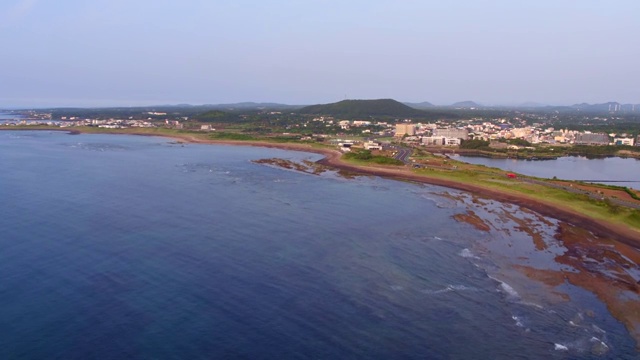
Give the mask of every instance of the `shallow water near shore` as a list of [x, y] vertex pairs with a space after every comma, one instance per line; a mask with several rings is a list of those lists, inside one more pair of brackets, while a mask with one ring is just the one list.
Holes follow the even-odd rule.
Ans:
[[[159, 138], [110, 135], [69, 135], [63, 132], [0, 131], [0, 229], [0, 358], [120, 359], [125, 358], [343, 358], [490, 359], [537, 358], [637, 359], [636, 341], [593, 292], [564, 282], [552, 285], [529, 277], [534, 270], [575, 271], [571, 264], [556, 261], [569, 248], [555, 237], [560, 222], [515, 207], [436, 186], [419, 185], [370, 177], [343, 178], [332, 172], [313, 175], [251, 162], [258, 159], [317, 160], [320, 155], [264, 148], [182, 144]], [[637, 276], [637, 269], [630, 266], [629, 277]], [[464, 222], [453, 217], [465, 213]]]

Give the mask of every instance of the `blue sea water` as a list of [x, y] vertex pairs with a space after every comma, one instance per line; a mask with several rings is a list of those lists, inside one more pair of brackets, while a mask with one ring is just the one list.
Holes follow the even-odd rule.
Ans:
[[[462, 192], [365, 176], [349, 180], [331, 172], [318, 176], [257, 164], [250, 160], [277, 157], [296, 161], [320, 159], [319, 155], [266, 148], [179, 144], [163, 138], [109, 135], [70, 135], [63, 132], [1, 131], [0, 136], [0, 359], [274, 359], [297, 358], [332, 359], [516, 359], [564, 358], [625, 359], [638, 358], [633, 338], [593, 294], [565, 283], [560, 289], [571, 296], [571, 301], [556, 301], [539, 294], [535, 283], [508, 270], [500, 258], [526, 254], [533, 263], [554, 267], [547, 252], [562, 251], [560, 244], [538, 253], [525, 233], [483, 232], [451, 218], [474, 205]], [[473, 209], [486, 219], [505, 205], [495, 202]], [[551, 226], [543, 235], [552, 244], [554, 231]], [[509, 212], [526, 216], [511, 207]]]

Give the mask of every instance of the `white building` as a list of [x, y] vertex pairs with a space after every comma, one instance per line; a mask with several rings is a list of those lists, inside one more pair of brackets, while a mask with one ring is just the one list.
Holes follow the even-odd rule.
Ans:
[[468, 134], [469, 134], [467, 129], [447, 128], [438, 128], [433, 131], [434, 136], [444, 137], [449, 138], [456, 138], [464, 140], [466, 140], [469, 138]]
[[614, 138], [614, 144], [617, 145], [621, 145], [634, 146], [634, 142], [635, 143], [633, 138]]
[[341, 129], [348, 130], [350, 127], [351, 122], [348, 120], [343, 120], [339, 122], [339, 127], [340, 125]]
[[422, 144], [426, 146], [459, 146], [461, 143], [461, 139], [457, 138], [452, 138], [441, 136], [432, 136], [430, 137], [423, 137], [422, 140]]
[[371, 121], [355, 120], [354, 120], [352, 124], [352, 125], [357, 127], [360, 126], [368, 126], [372, 124]]
[[382, 150], [382, 146], [378, 143], [373, 141], [369, 141], [365, 143], [364, 144], [364, 148], [368, 150]]

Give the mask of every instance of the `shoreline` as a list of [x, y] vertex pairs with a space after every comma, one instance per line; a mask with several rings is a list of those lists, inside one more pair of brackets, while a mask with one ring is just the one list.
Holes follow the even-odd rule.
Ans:
[[[341, 160], [342, 153], [337, 150], [325, 148], [318, 148], [307, 144], [293, 143], [275, 143], [264, 141], [250, 141], [202, 139], [190, 134], [160, 134], [120, 131], [100, 132], [99, 134], [129, 135], [144, 136], [156, 136], [189, 143], [218, 145], [262, 147], [316, 153], [325, 157], [317, 162], [325, 166], [358, 174], [372, 176], [377, 176], [389, 179], [435, 185], [467, 192], [485, 198], [511, 204], [537, 212], [543, 215], [560, 220], [589, 231], [601, 237], [613, 239], [640, 251], [640, 231], [628, 227], [620, 224], [615, 224], [583, 215], [571, 209], [564, 208], [529, 197], [523, 194], [506, 193], [468, 183], [416, 174], [407, 168], [395, 168], [371, 165], [364, 166], [347, 163]], [[39, 129], [54, 131], [65, 131], [71, 134], [89, 134], [93, 133], [76, 129]]]
[[[508, 193], [467, 182], [439, 178], [413, 173], [411, 166], [393, 167], [377, 165], [356, 165], [341, 160], [342, 152], [335, 149], [315, 147], [311, 144], [293, 143], [274, 143], [263, 141], [214, 140], [201, 138], [194, 134], [164, 134], [125, 132], [99, 132], [100, 134], [155, 136], [173, 140], [177, 143], [194, 144], [262, 147], [319, 154], [323, 156], [317, 163], [332, 169], [347, 171], [352, 174], [381, 177], [387, 179], [434, 185], [462, 191], [476, 197], [517, 206], [523, 210], [532, 211], [542, 216], [559, 220], [559, 224], [554, 230], [556, 239], [560, 241], [567, 250], [561, 255], [555, 256], [553, 261], [569, 266], [577, 271], [555, 270], [527, 265], [519, 258], [506, 263], [503, 270], [510, 269], [538, 283], [548, 286], [550, 294], [561, 294], [553, 289], [564, 284], [570, 284], [592, 293], [606, 306], [610, 314], [624, 325], [640, 350], [640, 302], [629, 297], [640, 295], [640, 283], [628, 272], [628, 268], [636, 268], [640, 260], [640, 231], [624, 225], [595, 219], [572, 209], [567, 208], [519, 193]], [[473, 226], [480, 231], [489, 231], [493, 228], [467, 208], [467, 212], [453, 216], [456, 221]], [[520, 223], [519, 230], [528, 233], [538, 251], [544, 251], [547, 246], [535, 229], [526, 221]], [[71, 134], [91, 133], [76, 129], [62, 129]], [[548, 226], [552, 223], [542, 222]]]
[[640, 232], [618, 224], [614, 224], [589, 217], [569, 209], [563, 208], [522, 195], [506, 193], [467, 183], [440, 179], [417, 174], [406, 168], [393, 168], [378, 166], [361, 166], [345, 162], [340, 159], [342, 153], [338, 150], [315, 148], [309, 145], [288, 143], [280, 144], [256, 141], [205, 140], [186, 135], [187, 136], [163, 136], [170, 138], [191, 143], [243, 146], [251, 146], [310, 152], [325, 156], [318, 163], [335, 169], [344, 170], [362, 175], [377, 176], [389, 179], [435, 185], [467, 192], [485, 198], [511, 204], [534, 211], [543, 215], [560, 220], [589, 231], [601, 237], [610, 238], [640, 250]]

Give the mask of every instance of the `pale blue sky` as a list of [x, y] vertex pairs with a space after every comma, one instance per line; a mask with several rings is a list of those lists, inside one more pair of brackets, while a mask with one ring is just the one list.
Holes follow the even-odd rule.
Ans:
[[357, 99], [390, 98], [411, 102], [429, 101], [440, 105], [470, 99], [486, 104], [512, 104], [530, 101], [552, 104], [614, 101], [640, 103], [640, 0], [538, 0], [534, 1], [484, 0], [421, 1], [415, 0], [276, 0], [272, 1], [224, 0], [1, 0], [0, 5], [0, 106], [82, 106], [221, 103], [247, 101], [304, 104], [334, 102], [346, 98]]

